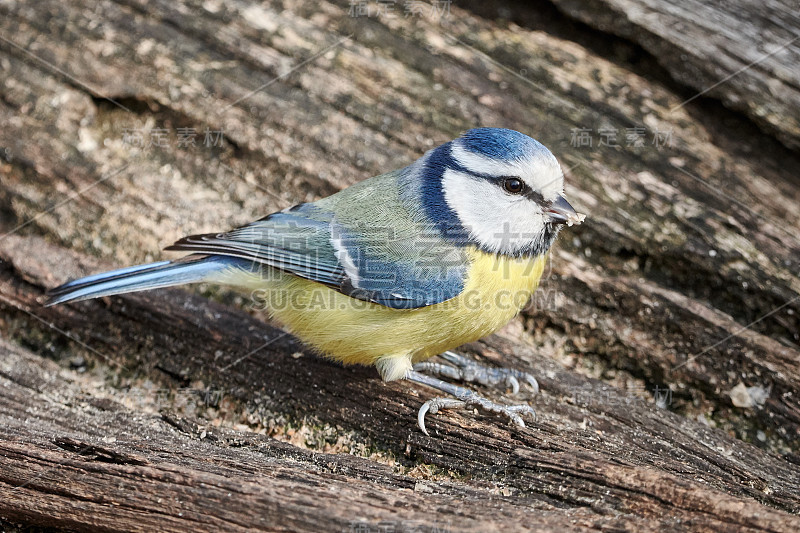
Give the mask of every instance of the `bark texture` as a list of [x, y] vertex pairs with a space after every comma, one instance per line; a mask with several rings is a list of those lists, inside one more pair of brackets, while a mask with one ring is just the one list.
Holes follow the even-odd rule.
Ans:
[[[800, 526], [800, 222], [798, 67], [800, 22], [791, 3], [768, 2], [762, 11], [743, 2], [570, 2], [489, 5], [352, 2], [0, 1], [0, 525], [4, 529], [143, 531], [227, 530], [462, 531], [583, 529], [757, 531], [797, 531]], [[483, 414], [446, 411], [428, 418], [429, 438], [415, 427], [416, 410], [435, 392], [409, 383], [382, 384], [374, 369], [333, 366], [269, 323], [251, 296], [213, 287], [166, 290], [42, 308], [43, 291], [80, 274], [167, 257], [160, 249], [187, 234], [228, 229], [299, 202], [317, 199], [374, 174], [406, 165], [425, 151], [477, 125], [510, 127], [529, 134], [550, 148], [566, 168], [567, 195], [588, 221], [561, 234], [537, 296], [522, 315], [499, 333], [463, 349], [485, 363], [525, 369], [540, 378], [541, 395], [520, 394], [537, 409], [537, 420], [522, 430]], [[500, 392], [481, 389], [487, 395], [514, 402]]]

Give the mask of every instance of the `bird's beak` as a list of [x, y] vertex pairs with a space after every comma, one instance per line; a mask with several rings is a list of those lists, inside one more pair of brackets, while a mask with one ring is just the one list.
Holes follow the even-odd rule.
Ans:
[[585, 219], [586, 215], [577, 213], [574, 209], [563, 196], [559, 195], [552, 203], [546, 211], [550, 218], [552, 223], [559, 224], [564, 224], [571, 226], [574, 224], [579, 224]]

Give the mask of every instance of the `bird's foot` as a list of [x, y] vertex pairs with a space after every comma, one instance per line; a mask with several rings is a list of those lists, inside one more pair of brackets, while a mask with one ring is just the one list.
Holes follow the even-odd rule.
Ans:
[[529, 373], [513, 369], [489, 367], [479, 364], [464, 356], [447, 350], [439, 356], [452, 365], [448, 365], [428, 361], [415, 364], [413, 368], [416, 371], [441, 376], [466, 382], [475, 382], [489, 386], [497, 386], [502, 384], [511, 388], [514, 395], [520, 391], [520, 382], [527, 383], [535, 393], [539, 393], [539, 386], [537, 380]]
[[429, 400], [423, 404], [418, 413], [418, 425], [424, 434], [429, 435], [425, 425], [425, 415], [428, 413], [435, 414], [441, 409], [472, 407], [476, 407], [487, 411], [508, 417], [510, 421], [519, 427], [525, 427], [525, 423], [521, 415], [527, 414], [531, 416], [535, 419], [536, 414], [534, 409], [527, 404], [511, 405], [504, 405], [493, 402], [476, 394], [475, 393], [474, 397], [464, 400], [439, 397]]
[[534, 409], [527, 404], [513, 405], [505, 405], [494, 402], [466, 388], [457, 386], [420, 373], [412, 370], [406, 374], [406, 379], [431, 386], [453, 396], [455, 398], [436, 398], [429, 400], [423, 404], [418, 413], [418, 424], [423, 433], [428, 434], [425, 424], [425, 416], [428, 412], [435, 414], [441, 409], [472, 407], [507, 417], [511, 422], [520, 427], [526, 427], [522, 415], [530, 415], [535, 419], [536, 414]]

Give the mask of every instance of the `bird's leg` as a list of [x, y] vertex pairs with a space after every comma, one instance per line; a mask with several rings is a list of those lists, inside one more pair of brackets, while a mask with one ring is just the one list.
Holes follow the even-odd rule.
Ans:
[[476, 407], [491, 412], [507, 416], [516, 426], [525, 427], [521, 414], [529, 414], [535, 418], [535, 410], [526, 404], [516, 405], [504, 405], [493, 402], [479, 395], [473, 391], [420, 373], [414, 370], [409, 370], [405, 375], [406, 379], [432, 387], [453, 396], [455, 398], [436, 398], [426, 401], [418, 412], [418, 423], [421, 430], [428, 436], [424, 421], [425, 415], [429, 412], [434, 414], [441, 409], [469, 407]]
[[414, 365], [413, 370], [467, 382], [476, 382], [484, 385], [493, 386], [503, 384], [511, 388], [513, 394], [519, 393], [520, 381], [527, 383], [533, 389], [534, 393], [538, 393], [539, 387], [535, 378], [529, 373], [513, 369], [488, 367], [475, 362], [464, 356], [451, 351], [446, 351], [439, 356], [454, 366], [433, 362], [422, 362]]

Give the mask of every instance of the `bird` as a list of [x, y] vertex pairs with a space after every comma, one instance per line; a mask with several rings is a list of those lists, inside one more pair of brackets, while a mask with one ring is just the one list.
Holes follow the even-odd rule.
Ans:
[[[522, 415], [536, 416], [529, 404], [507, 405], [496, 403], [466, 387], [442, 380], [435, 376], [488, 385], [506, 385], [518, 393], [520, 380], [538, 393], [538, 384], [531, 374], [513, 369], [486, 367], [452, 350], [499, 330], [522, 310], [538, 286], [550, 249], [562, 226], [582, 223], [586, 215], [577, 213], [564, 197], [564, 174], [556, 157], [541, 143], [513, 129], [483, 127], [472, 129], [431, 150], [404, 168], [371, 177], [317, 201], [297, 204], [230, 231], [186, 236], [164, 249], [189, 253], [180, 259], [134, 266], [73, 280], [49, 291], [47, 305], [200, 282], [230, 285], [257, 293], [273, 319], [320, 354], [345, 364], [374, 365], [384, 382], [405, 379], [432, 387], [448, 395], [427, 400], [418, 411], [417, 423], [426, 436], [425, 415], [444, 409], [472, 407], [503, 415], [518, 426], [525, 426]], [[428, 361], [438, 354], [447, 364]]]

